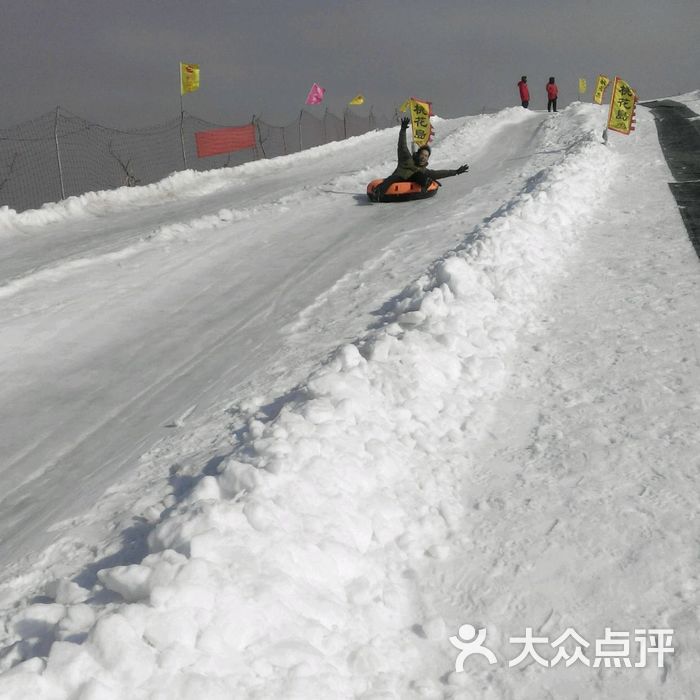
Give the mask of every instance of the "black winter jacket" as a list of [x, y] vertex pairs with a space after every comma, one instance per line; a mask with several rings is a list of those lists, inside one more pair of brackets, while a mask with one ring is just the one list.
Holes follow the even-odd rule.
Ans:
[[425, 173], [430, 179], [437, 180], [457, 175], [457, 171], [453, 169], [439, 170], [433, 170], [429, 169], [424, 166], [419, 166], [415, 161], [407, 145], [406, 134], [406, 129], [401, 128], [398, 141], [398, 164], [391, 176], [397, 176], [404, 180], [408, 180], [417, 173]]

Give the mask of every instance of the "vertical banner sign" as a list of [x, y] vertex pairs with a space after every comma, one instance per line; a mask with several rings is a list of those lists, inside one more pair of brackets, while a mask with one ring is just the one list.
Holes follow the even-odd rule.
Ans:
[[180, 63], [181, 91], [181, 95], [195, 91], [200, 88], [200, 69], [198, 64]]
[[610, 130], [627, 135], [633, 130], [634, 126], [635, 108], [637, 100], [637, 95], [627, 82], [616, 76], [613, 86], [611, 97], [607, 127]]
[[594, 103], [601, 105], [603, 100], [604, 93], [606, 89], [610, 82], [610, 80], [607, 76], [600, 74], [597, 79], [596, 86], [594, 94]]
[[584, 78], [579, 78], [578, 85], [578, 90], [581, 95], [585, 94], [587, 90], [587, 80]]
[[421, 146], [427, 145], [432, 138], [433, 132], [430, 122], [430, 116], [432, 116], [432, 103], [414, 98], [410, 98], [409, 103], [409, 109], [411, 117], [413, 140], [416, 145]]

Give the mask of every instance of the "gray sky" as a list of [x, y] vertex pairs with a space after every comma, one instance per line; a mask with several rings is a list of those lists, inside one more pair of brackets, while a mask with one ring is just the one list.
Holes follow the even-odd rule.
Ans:
[[590, 91], [597, 73], [620, 74], [638, 90], [642, 99], [668, 96], [700, 88], [700, 0], [401, 0], [93, 0], [0, 0], [2, 70], [0, 74], [0, 126], [9, 126], [54, 109], [58, 105], [71, 112], [108, 126], [129, 127], [152, 125], [177, 116], [180, 108], [178, 73], [180, 61], [201, 64], [201, 90], [184, 96], [184, 110], [219, 124], [247, 123], [254, 113], [278, 126], [294, 121], [313, 81], [328, 89], [323, 107], [339, 115], [354, 95], [364, 93], [367, 105], [355, 109], [364, 116], [372, 104], [376, 114], [392, 115], [394, 108], [411, 95], [432, 101], [437, 114], [450, 118], [520, 103], [515, 86], [521, 74], [528, 75], [533, 109], [546, 108], [545, 82], [551, 74], [558, 80], [561, 107], [578, 98], [578, 76], [587, 77]]

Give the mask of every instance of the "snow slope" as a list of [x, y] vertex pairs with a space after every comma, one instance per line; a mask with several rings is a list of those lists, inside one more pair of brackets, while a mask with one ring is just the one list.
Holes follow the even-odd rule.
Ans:
[[[0, 555], [5, 562], [46, 543], [45, 527], [88, 506], [178, 418], [196, 405], [203, 412], [227, 391], [239, 395], [245, 383], [262, 393], [281, 378], [291, 387], [340, 341], [356, 337], [367, 325], [374, 304], [381, 304], [459, 238], [461, 232], [434, 221], [435, 207], [422, 210], [431, 220], [428, 239], [423, 219], [414, 221], [416, 208], [388, 211], [361, 205], [352, 195], [329, 194], [328, 189], [360, 193], [372, 173], [390, 170], [397, 136], [387, 131], [295, 155], [203, 175], [180, 173], [160, 185], [84, 196], [44, 210], [17, 215], [4, 210], [4, 235], [14, 252], [0, 263], [3, 334], [0, 349], [3, 360], [0, 402], [5, 496], [0, 505], [6, 513]], [[485, 118], [466, 125], [458, 135], [459, 147], [473, 156], [486, 195], [469, 216], [472, 223], [489, 214], [498, 201], [487, 192], [500, 170], [481, 141], [504, 131], [503, 119]], [[534, 122], [509, 138], [526, 140], [539, 125]], [[512, 152], [504, 142], [497, 150], [503, 160]], [[340, 297], [347, 308], [323, 308]], [[445, 139], [459, 125], [444, 124]], [[513, 173], [509, 186], [516, 191], [520, 183]], [[516, 123], [522, 116], [514, 112], [504, 120]], [[61, 488], [70, 473], [71, 489]]]
[[[700, 351], [699, 266], [666, 183], [670, 179], [649, 113], [641, 109], [635, 134], [601, 143], [604, 108], [576, 103], [555, 116], [513, 108], [495, 115], [436, 122], [435, 168], [468, 161], [472, 172], [446, 181], [436, 199], [397, 206], [366, 206], [363, 183], [391, 168], [396, 129], [214, 174], [182, 173], [151, 187], [90, 195], [25, 214], [1, 211], [3, 245], [15, 252], [0, 264], [3, 467], [4, 648], [1, 698], [389, 698], [694, 697], [697, 678], [697, 496]], [[674, 651], [637, 669], [530, 663], [509, 667], [527, 627], [552, 639], [571, 628], [591, 642], [608, 627], [619, 632], [674, 628]], [[458, 651], [448, 638], [483, 627], [497, 663], [469, 657], [462, 673], [455, 668]]]

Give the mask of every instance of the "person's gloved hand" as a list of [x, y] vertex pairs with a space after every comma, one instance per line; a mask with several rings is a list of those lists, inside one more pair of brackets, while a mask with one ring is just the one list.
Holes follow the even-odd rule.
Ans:
[[469, 170], [469, 165], [465, 164], [456, 169], [456, 174], [459, 175], [463, 174]]
[[409, 117], [405, 117], [401, 119], [401, 130], [406, 130], [408, 127], [411, 121]]

